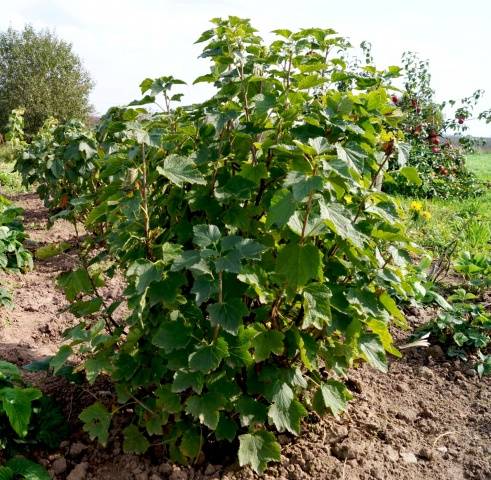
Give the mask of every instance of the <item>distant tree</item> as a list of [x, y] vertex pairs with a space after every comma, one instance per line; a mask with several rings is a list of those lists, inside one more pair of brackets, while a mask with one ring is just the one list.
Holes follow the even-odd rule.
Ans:
[[59, 39], [53, 32], [46, 30], [36, 31], [33, 27], [28, 25], [21, 32], [10, 28], [4, 32], [0, 32], [0, 131], [6, 126], [11, 109], [25, 108], [25, 127], [27, 133], [34, 133], [40, 128], [46, 118], [52, 116], [61, 120], [71, 118], [86, 119], [91, 110], [88, 97], [93, 85], [89, 74], [84, 68], [80, 59], [72, 50], [72, 44]]

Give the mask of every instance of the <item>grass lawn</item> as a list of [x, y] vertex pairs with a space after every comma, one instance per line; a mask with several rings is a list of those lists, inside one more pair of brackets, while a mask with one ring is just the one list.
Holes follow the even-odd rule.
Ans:
[[467, 165], [469, 169], [475, 173], [478, 177], [482, 179], [491, 181], [491, 153], [484, 153], [480, 154], [469, 155], [467, 158]]
[[[425, 209], [431, 213], [431, 219], [427, 222], [418, 221], [417, 223], [410, 225], [410, 230], [413, 235], [415, 242], [438, 255], [455, 239], [459, 241], [457, 252], [466, 250], [491, 253], [491, 187], [488, 187], [487, 192], [478, 198], [444, 200], [440, 199], [421, 200]], [[491, 154], [476, 154], [467, 156], [468, 168], [476, 174], [482, 180], [491, 181]], [[401, 199], [402, 205], [408, 207], [411, 199]]]

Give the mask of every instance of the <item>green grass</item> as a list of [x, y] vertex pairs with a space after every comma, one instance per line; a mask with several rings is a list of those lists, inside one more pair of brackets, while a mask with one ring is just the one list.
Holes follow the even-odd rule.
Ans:
[[484, 153], [480, 154], [469, 155], [467, 158], [467, 165], [469, 169], [477, 175], [480, 179], [491, 181], [491, 153]]
[[[491, 187], [488, 187], [487, 192], [483, 195], [475, 198], [446, 200], [438, 199], [421, 200], [424, 210], [430, 212], [431, 219], [425, 222], [421, 220], [416, 222], [410, 221], [409, 228], [415, 242], [437, 255], [441, 254], [454, 240], [458, 240], [457, 253], [467, 250], [475, 252], [486, 252], [491, 253]], [[491, 154], [477, 154], [467, 156], [468, 168], [472, 171], [482, 180], [491, 181]], [[407, 210], [411, 202], [409, 198], [400, 198], [401, 204]]]

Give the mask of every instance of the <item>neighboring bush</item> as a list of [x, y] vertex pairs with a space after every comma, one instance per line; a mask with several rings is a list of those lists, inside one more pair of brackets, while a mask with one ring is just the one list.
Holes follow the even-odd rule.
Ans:
[[68, 43], [58, 39], [54, 33], [47, 30], [38, 32], [31, 26], [26, 26], [23, 31], [16, 31], [11, 28], [0, 34], [0, 116], [0, 131], [5, 129], [9, 115], [13, 109], [21, 108], [25, 109], [25, 126], [28, 134], [34, 134], [48, 117], [52, 116], [63, 121], [72, 118], [85, 120], [91, 109], [88, 100], [92, 84], [88, 73], [83, 67], [79, 58], [72, 51], [72, 46]]
[[[409, 146], [407, 165], [417, 168], [422, 181], [420, 185], [408, 184], [403, 177], [394, 174], [395, 179], [384, 186], [388, 192], [426, 198], [436, 197], [441, 198], [478, 196], [484, 192], [484, 186], [466, 167], [464, 154], [474, 150], [475, 140], [462, 134], [468, 129], [466, 122], [483, 92], [478, 90], [470, 97], [461, 100], [459, 107], [455, 109], [455, 118], [445, 120], [443, 113], [446, 103], [438, 104], [433, 100], [434, 92], [431, 88], [428, 62], [419, 61], [414, 54], [404, 54], [405, 89], [402, 96], [393, 95], [392, 100], [405, 114], [403, 128], [406, 140]], [[450, 133], [459, 135], [460, 145], [452, 145], [447, 137]], [[396, 162], [391, 162], [391, 168], [401, 168]], [[456, 102], [450, 100], [449, 105], [455, 108]]]
[[[39, 181], [39, 190], [54, 211], [67, 194], [58, 216], [83, 223], [87, 230], [98, 233], [82, 245], [80, 267], [58, 278], [80, 323], [66, 333], [66, 343], [51, 363], [56, 372], [75, 352], [90, 384], [103, 374], [113, 379], [120, 408], [98, 402], [84, 410], [80, 416], [90, 436], [107, 445], [112, 417], [128, 405], [135, 413], [124, 420], [124, 451], [143, 454], [151, 445], [150, 437], [158, 436], [173, 460], [187, 463], [200, 457], [204, 448], [231, 443], [238, 451], [239, 463], [263, 472], [268, 462], [280, 460], [280, 447], [273, 432], [300, 433], [301, 423], [310, 411], [340, 415], [352, 396], [342, 382], [349, 368], [364, 360], [386, 372], [386, 352], [397, 356], [389, 330], [391, 323], [406, 324], [395, 302], [419, 294], [418, 278], [409, 276], [411, 244], [392, 198], [375, 187], [388, 161], [396, 155], [399, 117], [386, 91], [399, 69], [380, 71], [369, 65], [352, 70], [345, 65], [349, 44], [332, 30], [306, 29], [295, 33], [277, 29], [274, 42], [266, 46], [246, 19], [213, 20], [215, 27], [203, 33], [198, 42], [206, 42], [202, 56], [212, 61], [211, 71], [195, 81], [213, 83], [218, 92], [206, 102], [185, 107], [176, 106], [181, 96], [171, 90], [183, 82], [172, 77], [144, 80], [140, 87], [145, 97], [126, 108], [111, 108], [97, 127], [96, 145], [89, 133], [66, 140], [68, 125], [56, 127], [53, 143], [24, 156], [18, 167], [28, 182]], [[118, 270], [125, 273], [128, 313], [118, 321], [113, 314], [121, 302], [107, 304], [97, 289]], [[154, 113], [143, 106], [153, 104], [157, 95], [163, 96], [164, 113]], [[49, 172], [45, 168], [44, 154], [50, 159]]]

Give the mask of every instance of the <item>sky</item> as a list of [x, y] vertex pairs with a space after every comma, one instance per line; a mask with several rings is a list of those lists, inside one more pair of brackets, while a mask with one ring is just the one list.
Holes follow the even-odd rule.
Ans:
[[[173, 75], [191, 84], [197, 76], [208, 73], [208, 62], [198, 58], [202, 46], [194, 44], [200, 33], [210, 27], [209, 18], [233, 15], [249, 18], [263, 37], [267, 38], [270, 31], [279, 28], [296, 29], [310, 27], [332, 28], [356, 44], [365, 39], [372, 44], [375, 61], [379, 67], [400, 64], [401, 53], [410, 49], [430, 61], [433, 83], [438, 100], [463, 98], [479, 88], [487, 91], [480, 104], [480, 110], [491, 108], [491, 63], [487, 54], [491, 41], [491, 1], [485, 0], [286, 0], [0, 0], [0, 31], [11, 26], [20, 30], [27, 22], [37, 28], [53, 29], [58, 36], [71, 43], [96, 83], [90, 99], [97, 112], [102, 114], [111, 105], [121, 105], [140, 97], [139, 84], [144, 78]], [[184, 87], [185, 102], [203, 100], [209, 92], [204, 85]], [[491, 137], [491, 124], [471, 121], [471, 134]]]

